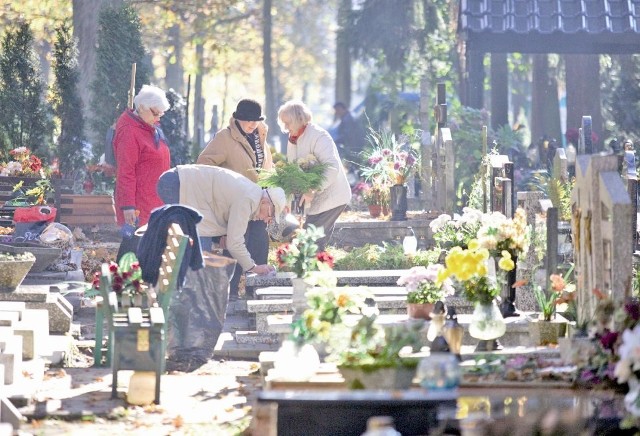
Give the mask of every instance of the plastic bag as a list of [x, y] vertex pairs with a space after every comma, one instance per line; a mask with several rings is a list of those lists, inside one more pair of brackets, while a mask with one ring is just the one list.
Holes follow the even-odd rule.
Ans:
[[71, 247], [74, 242], [73, 232], [67, 227], [59, 223], [51, 223], [43, 230], [39, 237], [41, 242], [47, 245], [63, 249]]
[[229, 284], [234, 272], [236, 260], [206, 252], [203, 252], [205, 267], [196, 271], [188, 270], [183, 288], [174, 294], [171, 301], [168, 319], [167, 349], [168, 353], [167, 364], [167, 370], [191, 371], [206, 363], [213, 355], [215, 347], [224, 324], [229, 297]]

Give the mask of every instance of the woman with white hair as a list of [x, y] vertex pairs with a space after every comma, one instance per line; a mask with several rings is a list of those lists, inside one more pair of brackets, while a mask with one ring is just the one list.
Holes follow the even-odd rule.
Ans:
[[160, 175], [171, 167], [168, 143], [159, 125], [159, 120], [170, 106], [164, 91], [152, 85], [143, 85], [134, 99], [134, 109], [125, 111], [119, 118], [116, 124], [113, 146], [117, 169], [114, 200], [118, 225], [123, 228], [123, 239], [118, 252], [117, 261], [124, 254], [131, 251], [135, 252], [140, 238], [132, 234], [131, 229], [146, 224], [153, 209], [164, 204], [157, 194], [156, 187]]
[[311, 154], [318, 162], [327, 164], [323, 185], [316, 191], [304, 193], [301, 200], [307, 208], [307, 212], [304, 227], [307, 228], [310, 224], [324, 228], [325, 237], [317, 241], [320, 252], [324, 249], [332, 235], [336, 221], [348, 204], [351, 198], [351, 190], [336, 145], [328, 132], [312, 122], [312, 114], [306, 105], [299, 101], [288, 101], [279, 108], [278, 115], [278, 122], [282, 130], [289, 135], [287, 149], [287, 159], [292, 162], [307, 158]]

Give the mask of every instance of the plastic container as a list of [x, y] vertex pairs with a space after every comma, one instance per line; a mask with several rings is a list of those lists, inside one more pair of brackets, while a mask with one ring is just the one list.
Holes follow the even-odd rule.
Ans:
[[412, 227], [408, 227], [409, 234], [403, 238], [403, 250], [405, 255], [411, 255], [416, 254], [417, 250], [417, 239], [413, 230]]
[[127, 402], [132, 405], [144, 406], [153, 403], [155, 396], [155, 372], [151, 371], [135, 371], [130, 379], [127, 395]]

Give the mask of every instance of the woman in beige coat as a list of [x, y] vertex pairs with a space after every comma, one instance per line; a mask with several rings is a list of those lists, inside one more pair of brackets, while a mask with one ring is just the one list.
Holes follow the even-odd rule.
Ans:
[[[198, 157], [197, 164], [217, 166], [231, 170], [248, 178], [253, 182], [257, 182], [259, 169], [270, 169], [273, 165], [272, 156], [266, 141], [268, 126], [263, 122], [264, 118], [261, 113], [261, 105], [254, 100], [244, 99], [238, 103], [236, 110], [232, 115], [228, 126], [218, 131]], [[269, 240], [265, 222], [259, 220], [249, 221], [245, 237], [245, 243], [250, 254], [258, 264], [267, 264]], [[238, 266], [231, 282], [231, 296], [236, 296], [239, 280], [243, 270]], [[222, 248], [226, 250], [226, 237], [216, 239]], [[211, 249], [211, 243], [208, 248], [205, 244], [202, 249]]]
[[287, 149], [287, 160], [294, 162], [312, 155], [320, 162], [328, 165], [325, 174], [325, 180], [321, 188], [313, 192], [305, 193], [302, 198], [307, 208], [307, 213], [304, 226], [305, 228], [311, 224], [324, 228], [325, 237], [317, 242], [320, 252], [324, 249], [332, 235], [336, 221], [351, 200], [351, 191], [336, 145], [328, 132], [312, 122], [312, 114], [306, 105], [299, 101], [289, 101], [280, 107], [278, 114], [278, 122], [283, 131], [289, 134]]

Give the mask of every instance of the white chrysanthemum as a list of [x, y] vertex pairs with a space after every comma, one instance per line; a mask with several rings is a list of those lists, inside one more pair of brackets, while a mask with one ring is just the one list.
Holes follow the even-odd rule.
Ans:
[[450, 215], [446, 214], [441, 214], [428, 225], [431, 229], [433, 233], [437, 233], [439, 231], [452, 219]]
[[482, 219], [483, 213], [476, 209], [468, 207], [463, 207], [463, 214], [460, 219], [461, 222], [467, 225], [474, 226], [478, 225]]

